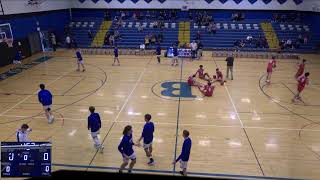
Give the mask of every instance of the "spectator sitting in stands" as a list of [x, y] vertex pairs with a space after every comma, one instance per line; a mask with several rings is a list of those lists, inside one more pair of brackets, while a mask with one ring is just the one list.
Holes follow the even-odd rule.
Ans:
[[151, 38], [151, 43], [153, 46], [156, 42], [156, 38], [155, 34], [152, 34], [150, 40]]
[[141, 23], [140, 23], [137, 28], [138, 29], [138, 33], [139, 32], [143, 31], [143, 28]]
[[126, 19], [126, 15], [124, 11], [120, 11], [121, 15], [121, 19], [125, 20]]
[[150, 42], [149, 35], [146, 35], [145, 38], [145, 47], [148, 48]]
[[296, 49], [300, 47], [300, 43], [299, 40], [297, 40], [293, 42], [292, 45], [292, 49], [296, 48]]
[[280, 17], [279, 14], [273, 14], [273, 22], [279, 22], [280, 21]]
[[115, 41], [114, 35], [110, 35], [109, 39], [109, 43], [112, 47], [114, 45], [114, 41]]
[[301, 33], [298, 37], [298, 39], [300, 43], [304, 43], [304, 39]]
[[106, 20], [110, 20], [110, 15], [109, 10], [105, 12], [104, 20], [105, 19]]
[[239, 17], [239, 14], [237, 13], [233, 13], [232, 16], [232, 21], [235, 21], [233, 22], [238, 21]]
[[90, 39], [94, 38], [93, 37], [91, 30], [89, 28], [88, 33], [89, 40]]
[[158, 21], [154, 21], [153, 24], [153, 28], [158, 28]]
[[157, 40], [158, 38], [158, 42], [162, 42], [163, 40], [163, 33], [161, 31], [158, 35]]
[[201, 39], [201, 35], [199, 30], [196, 35], [196, 40], [200, 40]]
[[307, 34], [306, 36], [305, 34], [303, 41], [304, 44], [307, 44], [308, 40]]
[[134, 11], [132, 16], [133, 20], [137, 20], [137, 16], [135, 12]]
[[279, 43], [279, 45], [282, 51], [285, 47], [285, 40], [281, 40]]
[[235, 41], [234, 46], [237, 48], [235, 49], [242, 48], [245, 46], [245, 45], [244, 41], [240, 40], [236, 40], [238, 41]]
[[149, 10], [147, 11], [145, 16], [147, 20], [150, 19], [151, 16]]
[[290, 39], [288, 39], [285, 44], [285, 47], [289, 48], [293, 48], [292, 44], [292, 40]]
[[114, 35], [115, 40], [120, 40], [121, 38], [121, 36], [118, 30], [115, 30]]
[[246, 38], [246, 42], [250, 44], [252, 43], [253, 37], [249, 34]]
[[141, 51], [144, 51], [145, 49], [145, 44], [142, 43], [139, 47], [140, 52]]
[[282, 14], [280, 20], [281, 18], [281, 22], [287, 22], [287, 16], [284, 14]]
[[109, 39], [110, 37], [110, 32], [107, 32], [104, 40], [104, 45], [109, 45], [110, 43]]

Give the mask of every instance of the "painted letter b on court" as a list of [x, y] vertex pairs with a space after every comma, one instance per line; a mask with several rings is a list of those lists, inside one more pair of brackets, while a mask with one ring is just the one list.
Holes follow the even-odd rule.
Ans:
[[190, 98], [194, 98], [197, 96], [192, 95], [191, 86], [187, 85], [189, 84], [185, 82], [164, 82], [166, 83], [162, 83], [161, 86], [163, 88], [165, 88], [165, 90], [161, 91], [161, 95], [171, 97], [177, 97]]

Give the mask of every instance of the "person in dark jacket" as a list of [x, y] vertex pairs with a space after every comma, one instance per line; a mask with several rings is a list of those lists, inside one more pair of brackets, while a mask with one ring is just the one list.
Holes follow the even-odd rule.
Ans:
[[225, 61], [227, 61], [227, 70], [226, 77], [229, 78], [229, 70], [231, 74], [231, 80], [233, 80], [233, 65], [234, 59], [233, 55], [231, 55], [227, 57]]

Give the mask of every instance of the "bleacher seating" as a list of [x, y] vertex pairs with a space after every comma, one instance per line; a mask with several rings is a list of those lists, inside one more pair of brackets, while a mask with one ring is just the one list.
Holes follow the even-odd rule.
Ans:
[[[264, 33], [261, 29], [259, 20], [254, 21], [254, 20], [243, 21], [239, 22], [234, 22], [229, 20], [219, 19], [215, 19], [217, 30], [215, 34], [211, 34], [207, 32], [207, 27], [203, 26], [199, 27], [194, 23], [191, 29], [191, 41], [196, 39], [196, 32], [200, 31], [201, 35], [201, 41], [203, 44], [204, 48], [223, 49], [233, 48], [235, 40], [245, 40], [249, 33], [253, 38], [257, 38], [260, 36], [264, 37]], [[256, 49], [253, 44], [246, 44], [245, 48], [249, 48], [253, 50], [263, 50], [261, 49]]]
[[99, 29], [103, 19], [101, 18], [75, 18], [77, 19], [73, 19], [73, 21], [69, 23], [69, 29], [70, 27], [72, 37], [74, 38], [77, 43], [79, 47], [88, 47], [91, 45], [92, 39], [89, 38], [88, 33], [89, 28], [93, 36], [94, 37]]
[[[267, 14], [265, 18], [260, 13], [257, 17], [261, 19], [254, 19], [255, 14], [244, 20], [239, 22], [235, 22], [231, 20], [229, 14], [226, 15], [225, 12], [213, 13], [213, 15], [217, 30], [215, 34], [207, 33], [207, 26], [199, 26], [191, 20], [185, 17], [181, 17], [174, 21], [165, 21], [163, 31], [158, 28], [153, 28], [153, 21], [155, 20], [146, 19], [138, 21], [130, 19], [124, 20], [122, 25], [118, 30], [122, 38], [115, 43], [121, 48], [138, 48], [140, 44], [144, 43], [144, 37], [148, 34], [158, 34], [162, 32], [163, 36], [163, 41], [160, 45], [164, 48], [169, 46], [178, 41], [179, 27], [179, 22], [183, 21], [190, 22], [190, 41], [194, 40], [196, 35], [197, 31], [201, 31], [201, 41], [205, 49], [214, 49], [218, 50], [233, 49], [235, 40], [245, 40], [249, 34], [254, 38], [265, 37], [265, 33], [261, 26], [261, 23], [266, 22], [271, 22], [270, 16]], [[278, 23], [272, 22], [272, 26], [277, 36], [278, 40], [289, 39], [296, 40], [300, 34], [308, 33], [310, 38], [308, 44], [301, 44], [300, 48], [291, 50], [292, 49], [286, 49], [286, 51], [301, 52], [314, 52], [316, 46], [320, 44], [320, 32], [316, 32], [310, 24], [286, 23]], [[103, 20], [101, 17], [97, 18], [79, 18], [73, 20], [69, 25], [69, 26], [74, 37], [80, 47], [90, 47], [92, 41], [88, 36], [88, 30], [91, 30], [93, 37], [95, 36]], [[255, 44], [247, 44], [242, 50], [256, 51], [269, 51], [269, 48], [255, 48]], [[114, 22], [108, 31], [113, 31], [116, 24]], [[138, 32], [137, 28], [140, 24], [143, 28], [143, 31]], [[107, 45], [103, 47], [111, 47]]]
[[[178, 26], [176, 22], [166, 22], [165, 21], [163, 30], [160, 30], [160, 28], [153, 28], [153, 22], [151, 21], [145, 21], [141, 22], [144, 31], [138, 32], [137, 27], [140, 22], [138, 22], [127, 20], [129, 21], [123, 21], [122, 25], [118, 30], [121, 36], [121, 40], [117, 41], [117, 45], [120, 47], [125, 48], [138, 48], [140, 44], [144, 43], [144, 39], [147, 34], [156, 34], [162, 33], [163, 35], [163, 41], [161, 42], [161, 46], [164, 47], [168, 47], [172, 45], [173, 43], [178, 41]], [[111, 28], [110, 27], [111, 31], [115, 28], [115, 24], [114, 22]]]
[[293, 40], [297, 40], [299, 35], [301, 34], [302, 35], [307, 34], [309, 35], [308, 42], [307, 44], [301, 44], [299, 48], [297, 49], [287, 49], [284, 51], [304, 52], [313, 52], [315, 51], [315, 47], [320, 43], [320, 34], [316, 32], [312, 32], [310, 27], [309, 26], [309, 25], [293, 23], [273, 23], [273, 27], [275, 30], [279, 40], [285, 40], [285, 41], [289, 39]]

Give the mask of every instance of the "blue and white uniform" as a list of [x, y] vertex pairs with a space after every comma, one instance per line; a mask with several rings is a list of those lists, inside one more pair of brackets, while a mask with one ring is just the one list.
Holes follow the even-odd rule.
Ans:
[[94, 147], [97, 149], [101, 147], [101, 144], [99, 140], [98, 135], [100, 133], [101, 125], [101, 121], [100, 117], [98, 113], [91, 113], [89, 117], [88, 118], [88, 130], [92, 131], [91, 132], [91, 135], [93, 139], [94, 143]]
[[50, 108], [51, 110], [52, 100], [52, 96], [51, 92], [45, 89], [44, 90], [40, 90], [38, 93], [38, 98], [39, 102], [43, 105], [44, 109], [47, 110]]
[[134, 143], [133, 142], [132, 135], [128, 136], [129, 135], [124, 135], [118, 147], [119, 152], [122, 154], [124, 163], [129, 161], [129, 159], [134, 160], [136, 159], [136, 156], [134, 151], [133, 148]]
[[175, 47], [173, 49], [173, 58], [176, 59], [178, 58], [178, 49], [179, 48]]
[[83, 60], [82, 55], [80, 51], [76, 51], [76, 56], [78, 60], [78, 62], [77, 60], [78, 64], [83, 64]]
[[114, 56], [117, 57], [119, 56], [118, 49], [119, 48], [115, 48], [114, 51]]
[[31, 142], [28, 138], [29, 133], [31, 132], [31, 129], [27, 129], [27, 130], [23, 132], [21, 129], [18, 129], [16, 133], [17, 142]]
[[180, 168], [182, 169], [186, 169], [187, 167], [187, 163], [188, 163], [191, 150], [192, 142], [190, 138], [189, 137], [185, 139], [182, 147], [182, 151], [178, 158], [177, 158], [176, 162], [180, 161]]
[[22, 53], [21, 52], [17, 52], [13, 61], [13, 64], [21, 64], [22, 57]]
[[161, 57], [161, 49], [160, 44], [158, 47], [157, 45], [156, 52], [157, 57]]
[[144, 149], [146, 149], [150, 147], [152, 145], [153, 141], [154, 126], [153, 122], [147, 122], [144, 126], [142, 134], [144, 145], [143, 144]]

